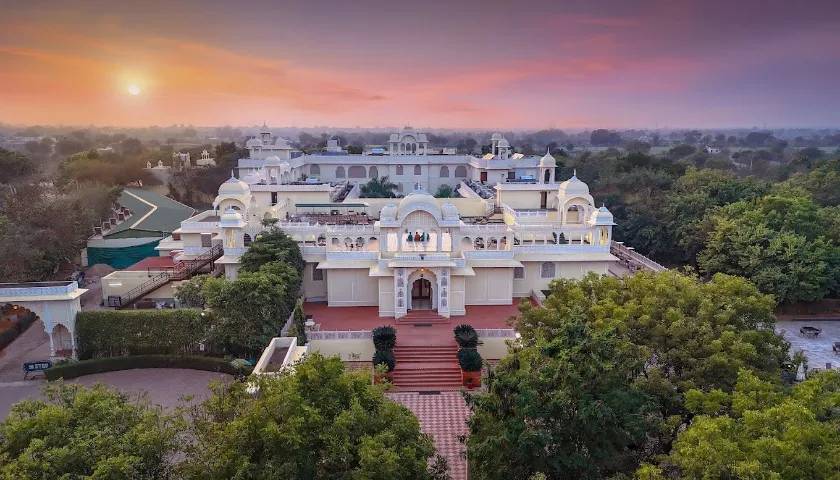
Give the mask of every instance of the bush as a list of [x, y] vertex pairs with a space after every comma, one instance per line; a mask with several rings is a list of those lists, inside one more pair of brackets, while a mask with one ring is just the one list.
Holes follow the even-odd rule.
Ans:
[[297, 338], [297, 344], [303, 346], [308, 342], [305, 329], [305, 313], [303, 307], [303, 302], [302, 298], [297, 300], [293, 314], [293, 324]]
[[372, 331], [372, 339], [376, 350], [389, 351], [393, 349], [396, 343], [396, 330], [391, 326], [386, 326], [375, 327]]
[[393, 352], [390, 350], [376, 350], [373, 357], [373, 362], [374, 366], [377, 366], [383, 364], [387, 366], [388, 372], [390, 372], [394, 370], [396, 362]]
[[250, 369], [242, 369], [235, 366], [228, 360], [221, 358], [196, 356], [158, 355], [137, 355], [94, 359], [67, 363], [55, 366], [45, 371], [45, 375], [48, 380], [69, 379], [92, 374], [113, 371], [144, 368], [179, 368], [208, 371], [237, 375], [250, 373]]
[[19, 318], [19, 320], [10, 328], [0, 333], [0, 349], [4, 348], [13, 342], [16, 338], [30, 327], [37, 317], [34, 313], [30, 312]]
[[458, 351], [458, 359], [460, 367], [463, 371], [472, 372], [481, 371], [483, 364], [483, 359], [476, 349], [468, 348], [464, 348]]
[[462, 324], [455, 327], [453, 331], [455, 336], [455, 340], [461, 348], [476, 348], [478, 344], [478, 335], [475, 329], [470, 325], [466, 324]]
[[201, 311], [193, 309], [174, 309], [170, 310], [146, 310], [96, 311], [80, 312], [76, 319], [77, 351], [80, 360], [95, 358], [155, 354], [185, 355], [199, 353], [199, 343], [204, 342], [207, 337], [209, 322], [201, 315]]

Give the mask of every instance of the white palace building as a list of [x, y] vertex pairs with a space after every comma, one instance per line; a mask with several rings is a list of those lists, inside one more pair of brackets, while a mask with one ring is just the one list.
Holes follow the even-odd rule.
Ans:
[[[509, 142], [496, 133], [491, 139], [492, 153], [482, 156], [441, 154], [431, 148], [425, 135], [408, 128], [391, 135], [387, 146], [375, 148], [363, 154], [347, 154], [332, 140], [324, 153], [302, 154], [267, 130], [246, 143], [250, 157], [239, 160], [238, 173], [220, 186], [212, 208], [188, 219], [157, 247], [161, 255], [186, 260], [223, 248], [223, 255], [215, 262], [230, 280], [237, 276], [239, 260], [252, 239], [263, 232], [265, 219], [277, 219], [276, 225], [299, 242], [306, 264], [303, 295], [309, 302], [326, 302], [328, 306], [378, 306], [379, 316], [400, 318], [412, 310], [432, 310], [443, 317], [464, 315], [469, 305], [507, 305], [546, 289], [552, 278], [579, 278], [591, 271], [604, 275], [617, 260], [611, 253], [613, 215], [604, 207], [596, 207], [587, 185], [575, 176], [558, 182], [555, 159], [548, 153], [541, 157], [513, 154]], [[363, 198], [360, 187], [371, 179], [385, 176], [398, 186], [398, 198]], [[452, 198], [435, 198], [432, 194], [445, 184], [455, 192]], [[103, 296], [121, 294], [103, 284]]]

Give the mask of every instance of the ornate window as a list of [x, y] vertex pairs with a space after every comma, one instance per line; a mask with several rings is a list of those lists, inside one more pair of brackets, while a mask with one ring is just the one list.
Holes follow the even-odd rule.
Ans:
[[461, 165], [462, 166], [456, 166], [454, 174], [455, 178], [466, 178], [467, 176], [467, 171], [465, 166]]
[[246, 246], [246, 247], [250, 245], [252, 241], [252, 239], [250, 235], [246, 233], [245, 235], [244, 233], [244, 246]]
[[448, 178], [450, 174], [447, 166], [442, 166], [440, 169], [440, 177], [443, 178]]
[[378, 170], [376, 166], [371, 166], [369, 169], [369, 178], [373, 179], [378, 178]]
[[335, 174], [336, 178], [344, 178], [346, 177], [345, 172], [345, 170], [343, 166], [340, 166], [336, 168], [336, 172]]
[[403, 169], [403, 165], [397, 165], [396, 168], [396, 175], [403, 175], [404, 173]]
[[422, 171], [420, 165], [415, 165], [414, 168], [414, 175], [417, 176], [421, 175], [422, 173]]
[[516, 279], [524, 279], [525, 277], [525, 271], [523, 267], [514, 267], [513, 274], [513, 278]]
[[555, 278], [555, 264], [552, 262], [543, 262], [541, 266], [541, 278]]

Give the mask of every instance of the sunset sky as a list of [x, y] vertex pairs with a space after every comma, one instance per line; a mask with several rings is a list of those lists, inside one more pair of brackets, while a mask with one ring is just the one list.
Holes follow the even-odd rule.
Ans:
[[248, 1], [32, 1], [0, 0], [0, 122], [19, 124], [85, 124], [127, 126], [190, 124], [203, 126], [268, 124], [278, 126], [413, 126], [497, 128], [811, 126], [840, 126], [840, 3], [836, 0], [795, 2], [770, 0], [654, 1], [363, 1], [252, 2]]

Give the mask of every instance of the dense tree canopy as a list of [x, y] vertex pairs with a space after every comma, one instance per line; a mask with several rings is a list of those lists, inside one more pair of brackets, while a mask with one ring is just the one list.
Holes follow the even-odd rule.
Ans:
[[235, 478], [245, 480], [289, 478], [302, 479], [370, 479], [374, 480], [409, 479], [432, 479], [427, 462], [434, 452], [432, 440], [420, 431], [419, 422], [406, 408], [386, 398], [381, 386], [371, 384], [369, 373], [346, 372], [341, 360], [313, 354], [296, 366], [294, 373], [283, 373], [276, 377], [261, 377], [252, 381], [259, 387], [259, 395], [249, 394], [244, 383], [216, 387], [214, 395], [197, 411], [193, 419], [195, 443], [189, 447], [188, 458], [181, 470], [182, 478], [207, 480]]
[[714, 213], [710, 218], [708, 240], [698, 259], [701, 269], [706, 273], [722, 272], [747, 277], [763, 291], [774, 294], [780, 302], [813, 301], [838, 292], [840, 284], [840, 242], [836, 208], [822, 209], [806, 196], [793, 191], [780, 194], [771, 194], [752, 201], [744, 200], [727, 205]]
[[4, 183], [8, 183], [16, 179], [21, 179], [36, 171], [36, 164], [27, 156], [0, 148], [0, 184]]
[[86, 244], [86, 240], [92, 233], [92, 227], [100, 223], [106, 216], [119, 194], [118, 190], [95, 185], [84, 185], [60, 189], [44, 185], [19, 185], [15, 189], [0, 189], [0, 251], [4, 252], [3, 260], [0, 264], [0, 277], [5, 281], [35, 281], [47, 279], [64, 263], [72, 261]]
[[304, 263], [298, 243], [278, 228], [271, 228], [257, 236], [240, 259], [241, 271], [252, 272], [259, 270], [262, 265], [271, 262], [280, 262], [289, 264], [299, 271], [303, 271]]
[[741, 371], [735, 390], [731, 393], [716, 391], [705, 394], [692, 390], [690, 405], [698, 415], [687, 429], [679, 434], [672, 451], [657, 465], [643, 465], [637, 473], [638, 479], [663, 480], [667, 478], [702, 479], [720, 478], [739, 480], [766, 479], [793, 480], [806, 479], [836, 479], [840, 470], [840, 373], [833, 371], [819, 373], [789, 390], [784, 389], [775, 383], [764, 381], [747, 371]]
[[[788, 358], [788, 344], [774, 332], [773, 300], [744, 279], [718, 274], [708, 282], [672, 271], [657, 274], [643, 273], [620, 279], [591, 274], [581, 280], [554, 280], [543, 309], [525, 303], [516, 327], [522, 336], [520, 349], [503, 361], [490, 378], [488, 395], [478, 395], [470, 402], [474, 412], [469, 443], [481, 452], [478, 457], [471, 454], [471, 463], [505, 461], [524, 476], [540, 472], [551, 478], [596, 478], [607, 473], [635, 468], [632, 463], [669, 450], [676, 433], [689, 422], [693, 414], [685, 405], [687, 392], [694, 390], [732, 392], [741, 369], [768, 381], [778, 381]], [[486, 478], [500, 478], [492, 470], [474, 466]], [[595, 416], [582, 422], [586, 414]]]
[[173, 478], [171, 474], [170, 455], [176, 451], [177, 431], [184, 426], [176, 417], [167, 415], [143, 402], [130, 401], [127, 396], [107, 389], [101, 385], [85, 388], [79, 385], [60, 383], [46, 386], [44, 400], [25, 400], [15, 405], [6, 419], [0, 425], [0, 476], [5, 479], [164, 479]]

